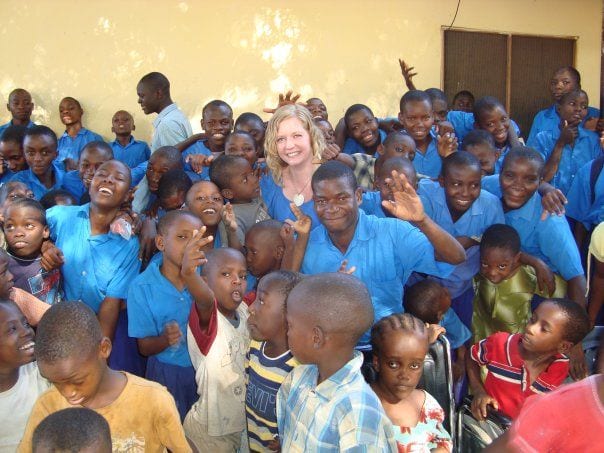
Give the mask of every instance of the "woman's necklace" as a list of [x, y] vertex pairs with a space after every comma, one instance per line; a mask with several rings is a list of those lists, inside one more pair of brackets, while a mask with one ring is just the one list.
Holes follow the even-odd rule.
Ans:
[[[293, 201], [296, 206], [299, 207], [303, 205], [305, 201], [305, 198], [302, 192], [306, 189], [311, 180], [311, 178], [309, 178], [305, 185], [304, 185], [300, 191], [297, 191], [297, 190], [294, 185], [294, 189], [298, 192], [297, 193], [293, 198]], [[292, 180], [292, 184], [293, 186], [293, 182]]]

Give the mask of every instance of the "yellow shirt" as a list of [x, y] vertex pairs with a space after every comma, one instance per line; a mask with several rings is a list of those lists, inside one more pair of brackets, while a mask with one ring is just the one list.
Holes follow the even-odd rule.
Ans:
[[[192, 452], [187, 442], [173, 398], [164, 387], [159, 384], [135, 376], [125, 372], [127, 379], [127, 384], [117, 399], [107, 406], [94, 410], [107, 420], [111, 431], [113, 452], [164, 452], [167, 448], [174, 452]], [[46, 416], [59, 410], [72, 407], [54, 386], [39, 397], [33, 408], [25, 430], [24, 436], [19, 447], [19, 452], [32, 452], [32, 432]]]

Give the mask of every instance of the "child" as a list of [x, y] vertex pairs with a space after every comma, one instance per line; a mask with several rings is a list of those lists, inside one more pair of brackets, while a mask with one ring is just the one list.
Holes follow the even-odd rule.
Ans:
[[41, 248], [44, 240], [48, 239], [50, 234], [46, 219], [45, 211], [39, 202], [26, 198], [22, 198], [15, 201], [5, 210], [4, 229], [7, 245], [7, 250], [10, 255], [9, 269], [14, 278], [15, 286], [28, 292], [37, 298], [51, 305], [61, 300], [61, 275], [58, 268], [47, 272], [43, 269], [41, 263], [42, 255]]
[[440, 325], [446, 330], [445, 334], [450, 343], [451, 349], [455, 351], [455, 360], [453, 364], [453, 373], [455, 381], [459, 381], [465, 373], [465, 357], [466, 351], [465, 344], [472, 336], [470, 330], [464, 325], [451, 307], [451, 295], [447, 289], [434, 280], [426, 279], [406, 288], [404, 297], [403, 306], [405, 312], [410, 314], [430, 325]]
[[486, 131], [478, 129], [471, 131], [465, 136], [461, 146], [461, 150], [466, 151], [474, 155], [479, 162], [481, 167], [482, 175], [487, 176], [499, 173], [501, 165], [498, 161], [501, 153], [495, 146], [495, 142], [492, 135]]
[[15, 173], [24, 170], [28, 168], [23, 151], [23, 143], [26, 130], [26, 126], [8, 126], [0, 136], [0, 157], [2, 158], [1, 165], [0, 185], [9, 181]]
[[113, 159], [113, 152], [111, 148], [107, 143], [100, 141], [93, 141], [86, 144], [82, 149], [78, 163], [78, 169], [66, 173], [63, 179], [62, 188], [68, 191], [78, 200], [78, 204], [83, 204], [89, 201], [90, 198], [88, 192], [90, 188], [90, 184], [95, 172], [103, 163]]
[[[473, 304], [472, 329], [475, 343], [496, 332], [520, 333], [531, 316], [531, 307], [537, 305], [539, 301], [535, 295], [545, 298], [549, 296], [548, 291], [543, 291], [539, 289], [535, 272], [533, 268], [520, 262], [520, 238], [515, 229], [510, 226], [501, 224], [493, 224], [483, 233], [480, 245], [480, 272], [474, 279], [475, 296]], [[566, 283], [556, 274], [556, 288], [551, 297], [563, 297], [565, 293]]]
[[336, 143], [335, 132], [331, 124], [328, 120], [324, 119], [322, 117], [318, 117], [313, 119], [318, 128], [323, 132], [325, 139], [326, 145], [334, 144]]
[[469, 113], [473, 113], [475, 99], [473, 94], [467, 90], [462, 90], [455, 94], [452, 103], [452, 110], [457, 111], [461, 111]]
[[46, 417], [35, 429], [32, 438], [32, 453], [48, 453], [60, 451], [69, 452], [78, 452], [93, 451], [97, 453], [112, 453], [111, 435], [109, 425], [105, 418], [94, 411], [86, 408], [70, 408], [60, 410]]
[[257, 168], [258, 154], [256, 147], [256, 143], [252, 135], [244, 131], [235, 131], [227, 136], [225, 143], [225, 149], [224, 154], [226, 155], [244, 157], [249, 163], [251, 168], [255, 170]]
[[258, 158], [264, 158], [264, 139], [266, 127], [265, 124], [257, 114], [249, 112], [245, 112], [238, 117], [235, 122], [234, 129], [237, 131], [242, 131], [250, 133], [256, 142], [256, 147], [258, 155]]
[[23, 198], [28, 198], [33, 199], [34, 197], [33, 192], [23, 182], [12, 181], [5, 184], [0, 187], [0, 219], [4, 220], [3, 214], [5, 209], [13, 202], [18, 199]]
[[[566, 355], [573, 346], [580, 343], [590, 329], [589, 319], [584, 309], [572, 301], [565, 299], [548, 299], [541, 303], [533, 313], [522, 335], [500, 332], [492, 335], [472, 346], [470, 353], [470, 360], [466, 361], [469, 381], [474, 397], [472, 403], [472, 414], [479, 420], [484, 420], [487, 415], [487, 406], [491, 405], [513, 419], [517, 417], [526, 398], [534, 394], [544, 393], [553, 390], [562, 384], [568, 375], [569, 365]], [[480, 375], [480, 366], [486, 366], [488, 371], [483, 384]]]
[[14, 126], [24, 126], [29, 128], [35, 125], [31, 120], [31, 116], [34, 105], [30, 93], [24, 89], [20, 88], [16, 88], [10, 93], [8, 98], [7, 109], [11, 114], [11, 120], [7, 123], [0, 126], [0, 137], [7, 127]]
[[260, 196], [260, 188], [257, 175], [245, 158], [235, 156], [223, 155], [214, 160], [210, 167], [210, 179], [220, 190], [221, 195], [231, 204], [237, 221], [237, 234], [240, 242], [243, 243], [247, 230], [257, 222], [269, 219], [265, 204]]
[[159, 219], [169, 211], [182, 209], [185, 205], [186, 195], [192, 186], [191, 179], [185, 171], [178, 169], [167, 171], [160, 179], [157, 192], [158, 209], [157, 218]]
[[59, 107], [60, 118], [62, 123], [66, 126], [66, 130], [58, 141], [58, 154], [57, 161], [64, 164], [65, 171], [73, 170], [77, 169], [77, 162], [80, 156], [80, 153], [85, 144], [92, 141], [104, 141], [101, 136], [87, 129], [82, 126], [82, 117], [84, 112], [78, 100], [72, 97], [66, 97], [61, 100]]
[[248, 272], [259, 280], [264, 276], [269, 273], [280, 269], [285, 250], [285, 245], [281, 236], [281, 231], [284, 223], [272, 219], [268, 219], [257, 223], [251, 226], [248, 230], [245, 236], [245, 240], [246, 260]]
[[532, 145], [543, 156], [545, 163], [543, 178], [566, 195], [569, 190], [575, 175], [581, 167], [602, 154], [598, 135], [594, 132], [584, 129], [581, 124], [588, 112], [588, 96], [583, 90], [575, 90], [562, 95], [556, 107], [557, 112], [561, 119], [559, 131], [543, 131], [537, 134]]
[[151, 152], [146, 142], [135, 140], [131, 132], [135, 130], [134, 120], [132, 116], [128, 111], [120, 110], [113, 114], [111, 131], [115, 133], [116, 139], [110, 144], [113, 151], [114, 158], [127, 164], [131, 169], [144, 162], [149, 160]]
[[[241, 303], [246, 289], [246, 270], [245, 259], [239, 251], [227, 248], [215, 249], [206, 254], [201, 250], [206, 243], [203, 228], [189, 240], [185, 250], [181, 275], [194, 300], [189, 320], [187, 339], [191, 360], [196, 371], [199, 398], [185, 418], [184, 426], [187, 437], [199, 451], [225, 452], [237, 450], [241, 444], [242, 436], [245, 430], [245, 380], [244, 361], [249, 339], [246, 323], [248, 315], [247, 305]], [[196, 270], [202, 264], [202, 278]]]
[[40, 203], [45, 210], [47, 210], [57, 205], [66, 206], [70, 206], [77, 205], [78, 201], [71, 193], [66, 190], [62, 189], [56, 189], [46, 193], [40, 200]]
[[[2, 372], [0, 376], [0, 451], [15, 451], [23, 434], [31, 410], [37, 398], [49, 388], [50, 384], [40, 376], [37, 365], [34, 359], [34, 332], [20, 309], [12, 302], [5, 299], [6, 294], [2, 294], [2, 299], [0, 303], [0, 342], [1, 346], [0, 365]], [[5, 276], [3, 270], [0, 275], [3, 286], [11, 280], [10, 275]]]
[[510, 127], [511, 121], [502, 103], [492, 96], [486, 96], [475, 102], [474, 111], [475, 128], [484, 130], [491, 134], [495, 142], [495, 146], [500, 154], [498, 161], [501, 165], [505, 155], [513, 144], [510, 139]]
[[161, 218], [158, 225], [157, 248], [162, 254], [162, 260], [150, 263], [148, 267], [130, 283], [128, 294], [128, 335], [137, 339], [138, 348], [141, 354], [148, 357], [146, 374], [146, 378], [164, 385], [174, 398], [182, 421], [197, 398], [195, 375], [184, 336], [193, 299], [191, 293], [182, 276], [183, 256], [187, 243], [202, 226], [200, 219], [188, 211], [171, 211]]
[[409, 313], [391, 315], [380, 320], [372, 327], [371, 338], [373, 349], [373, 365], [377, 375], [377, 380], [371, 387], [376, 393], [393, 425], [394, 436], [399, 451], [429, 451], [450, 452], [452, 448], [451, 438], [443, 425], [445, 415], [443, 410], [435, 399], [424, 390], [416, 389], [422, 376], [424, 360], [429, 348], [429, 337], [424, 323]]
[[305, 451], [330, 450], [337, 451], [357, 450], [396, 451], [391, 425], [382, 408], [378, 399], [365, 381], [360, 370], [363, 360], [362, 354], [353, 348], [363, 334], [373, 324], [374, 314], [370, 296], [362, 282], [353, 276], [340, 273], [329, 273], [306, 277], [288, 295], [286, 314], [288, 328], [287, 337], [292, 354], [301, 364], [293, 369], [281, 385], [277, 397], [277, 416], [280, 442], [282, 451]]
[[278, 449], [278, 434], [276, 412], [276, 399], [278, 390], [286, 376], [298, 363], [289, 349], [287, 339], [287, 325], [285, 317], [285, 302], [290, 292], [301, 280], [301, 275], [288, 271], [274, 271], [263, 277], [259, 282], [255, 300], [249, 308], [248, 327], [252, 338], [246, 360], [247, 387], [246, 400], [247, 429], [250, 451], [259, 452]]
[[347, 109], [344, 116], [344, 121], [348, 136], [342, 150], [343, 153], [348, 154], [362, 153], [371, 155], [375, 155], [378, 146], [386, 138], [386, 133], [378, 129], [378, 122], [370, 108], [361, 104], [354, 104]]
[[41, 374], [55, 385], [39, 398], [33, 408], [19, 448], [20, 452], [32, 452], [32, 433], [45, 417], [62, 409], [77, 406], [82, 406], [96, 411], [108, 421], [111, 431], [113, 451], [119, 451], [134, 447], [148, 451], [162, 451], [165, 447], [175, 452], [190, 452], [172, 396], [160, 385], [121, 371], [115, 371], [108, 367], [107, 360], [112, 348], [111, 341], [104, 336], [94, 312], [82, 302], [62, 302], [51, 307], [44, 315], [37, 329], [36, 357]]
[[434, 125], [438, 127], [441, 122], [447, 121], [448, 106], [448, 102], [446, 94], [441, 90], [437, 88], [429, 88], [424, 91], [430, 97], [434, 119]]
[[24, 138], [24, 153], [29, 169], [20, 171], [14, 175], [11, 181], [17, 181], [25, 183], [33, 192], [36, 199], [40, 199], [44, 194], [50, 190], [60, 188], [64, 177], [64, 171], [54, 162], [57, 155], [57, 138], [55, 133], [49, 128], [45, 126], [34, 126], [26, 131]]
[[315, 120], [319, 118], [324, 120], [328, 120], [328, 112], [326, 107], [324, 103], [321, 99], [315, 97], [313, 98], [309, 98], [306, 102], [306, 106]]

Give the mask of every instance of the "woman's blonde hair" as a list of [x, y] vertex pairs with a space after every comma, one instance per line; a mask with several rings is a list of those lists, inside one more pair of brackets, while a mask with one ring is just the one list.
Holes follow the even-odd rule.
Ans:
[[283, 121], [290, 118], [297, 118], [302, 124], [305, 130], [309, 133], [312, 152], [314, 161], [320, 162], [322, 153], [324, 151], [326, 144], [324, 136], [321, 130], [316, 126], [308, 109], [298, 104], [289, 104], [279, 108], [274, 114], [270, 120], [266, 129], [264, 146], [267, 165], [276, 184], [282, 185], [282, 173], [287, 164], [279, 157], [277, 147], [277, 140], [278, 128]]

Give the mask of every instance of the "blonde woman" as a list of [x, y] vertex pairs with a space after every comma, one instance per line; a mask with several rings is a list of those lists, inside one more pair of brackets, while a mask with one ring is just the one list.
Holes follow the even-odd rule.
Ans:
[[296, 218], [289, 205], [293, 203], [312, 219], [313, 227], [319, 223], [314, 211], [313, 194], [311, 186], [311, 179], [314, 172], [321, 165], [321, 155], [326, 145], [323, 134], [314, 123], [310, 112], [303, 106], [296, 104], [290, 104], [278, 108], [269, 122], [266, 130], [265, 141], [265, 152], [267, 165], [270, 171], [269, 177], [264, 178], [262, 185], [262, 195], [272, 218], [282, 221]]

